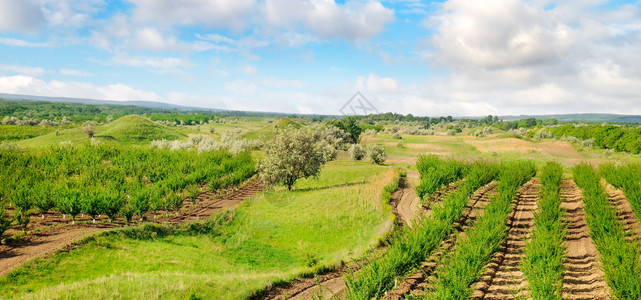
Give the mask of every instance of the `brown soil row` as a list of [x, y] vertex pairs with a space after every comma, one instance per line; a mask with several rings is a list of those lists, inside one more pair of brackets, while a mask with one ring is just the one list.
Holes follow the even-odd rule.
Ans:
[[448, 239], [444, 241], [440, 248], [435, 251], [426, 262], [420, 266], [420, 270], [412, 274], [397, 285], [395, 289], [389, 291], [383, 299], [403, 299], [408, 295], [422, 295], [430, 282], [434, 279], [434, 273], [439, 260], [442, 258], [443, 254], [448, 252], [454, 245], [457, 237], [463, 236], [464, 230], [470, 226], [480, 215], [483, 209], [487, 204], [490, 197], [494, 192], [496, 185], [491, 183], [478, 191], [472, 196], [463, 212], [461, 217], [455, 225], [455, 229]]
[[566, 242], [567, 253], [564, 265], [566, 270], [563, 280], [563, 299], [609, 299], [609, 290], [600, 267], [600, 261], [598, 253], [594, 244], [590, 236], [585, 217], [584, 205], [582, 199], [582, 194], [580, 190], [572, 180], [568, 179], [564, 179], [561, 184], [561, 194], [563, 201], [560, 207], [566, 211], [565, 217], [565, 221], [567, 225]]
[[421, 212], [421, 206], [420, 199], [416, 194], [414, 190], [415, 186], [418, 184], [419, 176], [418, 172], [413, 170], [409, 170], [406, 178], [402, 178], [399, 186], [400, 188], [396, 191], [401, 193], [400, 197], [392, 197], [392, 199], [398, 199], [398, 203], [391, 203], [396, 217], [397, 222], [400, 228], [405, 224], [410, 227], [412, 226], [412, 220], [418, 216]]
[[630, 241], [641, 241], [641, 225], [639, 221], [636, 217], [628, 200], [622, 191], [615, 188], [612, 185], [608, 184], [606, 186], [606, 190], [609, 196], [609, 200], [612, 206], [617, 209], [617, 215], [619, 220], [623, 225], [626, 232], [626, 238]]
[[540, 188], [540, 184], [538, 178], [534, 178], [523, 186], [520, 190], [507, 223], [509, 229], [507, 239], [494, 256], [486, 268], [486, 272], [476, 285], [472, 299], [502, 299], [527, 298], [526, 290], [528, 286], [527, 281], [523, 273], [520, 269], [521, 265], [523, 252], [526, 244], [529, 240], [534, 223], [534, 213], [537, 207], [537, 201]]
[[[19, 266], [35, 258], [44, 257], [73, 245], [77, 241], [91, 234], [127, 225], [122, 223], [98, 223], [96, 224], [67, 224], [41, 230], [18, 239], [9, 241], [4, 245], [0, 245], [0, 275], [4, 275]], [[223, 194], [216, 197], [210, 193], [204, 193], [199, 196], [199, 201], [195, 206], [185, 208], [185, 214], [160, 220], [155, 221], [160, 223], [179, 224], [205, 219], [213, 213], [227, 207], [232, 207], [257, 193], [264, 187], [259, 178], [255, 178], [239, 189], [229, 189]]]

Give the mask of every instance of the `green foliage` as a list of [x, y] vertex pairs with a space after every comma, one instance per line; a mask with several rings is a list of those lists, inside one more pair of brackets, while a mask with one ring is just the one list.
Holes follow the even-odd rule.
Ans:
[[362, 160], [366, 153], [365, 150], [361, 144], [352, 144], [348, 150], [348, 153], [351, 159], [354, 160]]
[[[11, 125], [0, 125], [0, 141], [15, 141], [32, 138], [39, 136], [48, 134], [60, 129], [61, 127], [41, 126], [33, 126]], [[63, 128], [69, 128], [69, 126], [64, 126]]]
[[158, 124], [149, 119], [142, 117], [133, 115], [120, 118], [117, 120], [104, 126], [97, 130], [95, 136], [98, 138], [103, 138], [112, 139], [124, 143], [132, 143], [149, 142], [153, 140], [161, 140], [159, 139], [173, 140], [185, 137], [186, 135], [166, 126]]
[[234, 156], [225, 151], [216, 151], [199, 153], [195, 151], [174, 151], [124, 146], [101, 145], [82, 147], [68, 146], [51, 148], [40, 153], [12, 151], [0, 151], [0, 194], [13, 203], [25, 207], [19, 221], [28, 223], [30, 207], [34, 206], [43, 214], [53, 208], [60, 213], [71, 216], [72, 223], [78, 214], [84, 213], [94, 217], [104, 213], [111, 221], [120, 215], [130, 222], [132, 215], [142, 216], [153, 207], [154, 214], [160, 208], [175, 211], [180, 208], [184, 199], [177, 194], [190, 186], [192, 195], [196, 193], [193, 187], [208, 182], [216, 182], [217, 188], [222, 188], [239, 183], [255, 174], [254, 163], [249, 153], [244, 152]]
[[611, 164], [605, 164], [600, 166], [600, 171], [605, 177], [608, 182], [617, 188], [622, 189], [635, 215], [637, 220], [641, 220], [641, 181], [639, 175], [641, 172], [641, 164], [630, 164], [618, 166], [618, 167]]
[[564, 271], [563, 263], [565, 249], [564, 245], [565, 227], [562, 222], [564, 213], [560, 207], [562, 200], [560, 194], [560, 187], [563, 171], [562, 167], [557, 163], [548, 162], [543, 168], [541, 174], [541, 189], [539, 194], [538, 209], [534, 217], [534, 229], [531, 236], [531, 241], [526, 245], [525, 254], [522, 265], [522, 269], [528, 281], [531, 298], [536, 299], [562, 299], [562, 283]]
[[384, 148], [382, 146], [374, 144], [370, 144], [368, 145], [367, 146], [367, 155], [372, 162], [378, 164], [383, 164], [387, 158], [387, 155]]
[[572, 136], [582, 140], [594, 139], [594, 144], [598, 147], [604, 149], [613, 149], [619, 151], [623, 151], [637, 154], [641, 153], [641, 128], [624, 128], [619, 126], [609, 125], [602, 126], [600, 125], [590, 125], [576, 126], [572, 124], [567, 124], [559, 127], [553, 127], [549, 129], [552, 134], [557, 137]]
[[600, 177], [591, 165], [585, 164], [579, 164], [574, 169], [575, 182], [583, 190], [583, 200], [585, 204], [586, 221], [590, 230], [590, 234], [600, 255], [606, 279], [616, 298], [623, 299], [641, 299], [641, 263], [639, 255], [641, 250], [638, 242], [626, 240], [624, 228], [619, 221], [615, 210], [608, 201], [608, 197], [600, 181]]
[[406, 227], [391, 238], [389, 249], [384, 256], [369, 261], [369, 264], [362, 268], [359, 274], [353, 273], [346, 276], [345, 280], [348, 290], [347, 295], [349, 299], [369, 299], [381, 297], [387, 291], [393, 288], [396, 281], [415, 269], [428, 258], [431, 254], [451, 232], [454, 228], [454, 224], [459, 218], [469, 199], [477, 189], [491, 181], [496, 173], [496, 166], [484, 163], [477, 163], [472, 166], [465, 182], [457, 191], [446, 196], [442, 203], [434, 207], [432, 214], [428, 217], [419, 219], [413, 228]]
[[317, 177], [320, 172], [322, 165], [327, 161], [326, 146], [331, 146], [323, 142], [323, 135], [321, 131], [308, 128], [294, 129], [288, 126], [288, 129], [276, 131], [270, 143], [265, 146], [265, 158], [259, 167], [260, 171], [260, 175], [264, 182], [269, 185], [283, 184], [290, 190], [296, 181], [301, 178]]
[[350, 138], [346, 142], [350, 144], [354, 144], [360, 142], [360, 137], [362, 130], [356, 122], [356, 118], [352, 117], [348, 117], [342, 119], [330, 121], [329, 124], [335, 126], [348, 134]]
[[491, 199], [489, 204], [484, 208], [483, 213], [471, 229], [467, 230], [465, 236], [459, 240], [453, 251], [443, 261], [439, 266], [437, 272], [438, 276], [433, 286], [434, 290], [426, 295], [427, 299], [468, 299], [472, 293], [471, 284], [478, 280], [483, 273], [485, 267], [507, 236], [506, 222], [516, 193], [521, 186], [536, 174], [536, 169], [533, 163], [529, 162], [501, 164], [501, 172], [497, 186], [497, 194]]
[[302, 128], [301, 127], [301, 125], [295, 121], [289, 118], [283, 118], [276, 122], [276, 124], [274, 126], [279, 129], [286, 129], [290, 126], [296, 129]]
[[452, 159], [448, 160], [441, 160], [437, 155], [420, 155], [416, 164], [420, 174], [420, 183], [415, 188], [417, 195], [423, 200], [426, 195], [431, 195], [444, 185], [446, 185], [458, 180], [465, 176], [469, 169], [466, 164]]

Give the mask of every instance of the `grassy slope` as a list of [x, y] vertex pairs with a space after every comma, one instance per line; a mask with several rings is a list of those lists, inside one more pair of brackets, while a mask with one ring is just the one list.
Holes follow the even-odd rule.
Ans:
[[[147, 144], [154, 140], [163, 139], [172, 140], [186, 137], [186, 135], [172, 128], [158, 124], [144, 117], [132, 115], [120, 118], [110, 123], [104, 125], [96, 126], [94, 137], [102, 142], [110, 142], [126, 144]], [[60, 130], [58, 135], [53, 133], [26, 140], [20, 141], [18, 144], [23, 147], [45, 147], [58, 144], [65, 141], [69, 141], [73, 143], [88, 143], [89, 139], [81, 127], [64, 130]]]
[[327, 164], [318, 180], [301, 180], [292, 194], [279, 190], [264, 193], [238, 207], [233, 221], [222, 229], [220, 236], [172, 236], [152, 241], [134, 240], [117, 237], [99, 237], [96, 241], [71, 252], [60, 254], [51, 259], [31, 264], [18, 270], [16, 277], [6, 276], [0, 280], [0, 298], [8, 296], [14, 286], [18, 297], [30, 296], [49, 299], [70, 297], [107, 298], [185, 298], [192, 294], [215, 299], [236, 299], [243, 298], [274, 281], [292, 278], [311, 269], [307, 265], [315, 260], [324, 265], [330, 265], [359, 255], [369, 247], [383, 231], [389, 219], [390, 211], [380, 200], [381, 188], [389, 182], [394, 172], [387, 167], [361, 162], [338, 161]]

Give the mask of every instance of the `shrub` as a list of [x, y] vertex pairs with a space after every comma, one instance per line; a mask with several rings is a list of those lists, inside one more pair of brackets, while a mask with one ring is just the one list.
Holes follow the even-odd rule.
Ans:
[[457, 131], [453, 129], [449, 129], [446, 134], [449, 136], [455, 136], [457, 133]]
[[358, 144], [351, 144], [353, 145], [349, 148], [348, 153], [351, 159], [354, 160], [362, 160], [366, 153], [362, 145]]
[[93, 138], [95, 133], [95, 129], [93, 125], [93, 122], [88, 122], [90, 121], [83, 123], [83, 130], [87, 135], [89, 138]]
[[369, 158], [373, 163], [380, 164], [384, 163], [387, 157], [386, 153], [384, 149], [384, 148], [379, 145], [368, 145], [367, 148], [367, 154]]
[[393, 139], [402, 139], [402, 136], [398, 133], [394, 133], [392, 136]]

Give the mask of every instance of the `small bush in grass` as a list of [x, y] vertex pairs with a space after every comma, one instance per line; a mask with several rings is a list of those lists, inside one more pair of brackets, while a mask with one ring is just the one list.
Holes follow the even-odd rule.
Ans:
[[457, 131], [453, 129], [449, 129], [448, 131], [447, 129], [447, 135], [450, 136], [455, 136], [457, 133]]
[[394, 133], [392, 136], [393, 139], [402, 139], [402, 136], [398, 133]]
[[367, 148], [367, 154], [370, 160], [375, 163], [378, 164], [383, 164], [387, 157], [384, 148], [379, 145], [368, 145]]
[[93, 125], [93, 122], [88, 122], [90, 121], [83, 123], [83, 130], [87, 135], [89, 138], [93, 138], [95, 133], [95, 129]]
[[354, 144], [349, 148], [348, 153], [349, 155], [352, 160], [362, 160], [366, 153], [362, 145], [358, 144]]

